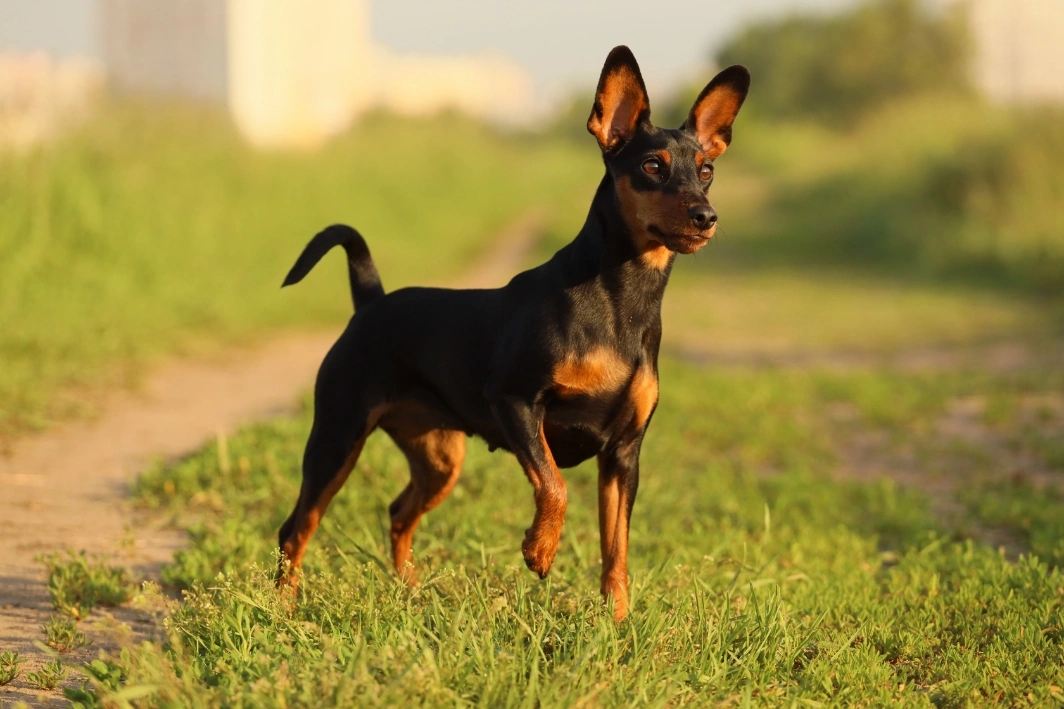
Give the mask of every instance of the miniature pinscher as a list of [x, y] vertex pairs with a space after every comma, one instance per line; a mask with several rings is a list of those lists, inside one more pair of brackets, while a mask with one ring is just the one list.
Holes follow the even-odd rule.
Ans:
[[391, 437], [408, 460], [411, 480], [389, 507], [393, 563], [402, 577], [413, 583], [412, 537], [421, 516], [441, 503], [454, 488], [462, 467], [467, 435], [513, 453], [532, 486], [536, 513], [521, 545], [525, 564], [542, 578], [549, 573], [558, 548], [567, 505], [566, 485], [560, 471], [597, 456], [602, 595], [613, 600], [614, 617], [621, 621], [629, 611], [627, 556], [629, 522], [638, 487], [640, 448], [658, 401], [658, 371], [662, 298], [676, 254], [692, 254], [706, 245], [715, 233], [717, 216], [706, 196], [714, 175], [714, 162], [730, 143], [732, 125], [749, 89], [750, 74], [742, 65], [725, 68], [700, 92], [683, 126], [673, 131], [652, 126], [646, 88], [631, 50], [619, 45], [605, 59], [587, 129], [599, 142], [606, 170], [578, 236], [544, 264], [515, 276], [506, 286], [494, 289], [405, 288], [386, 295], [363, 237], [349, 226], [333, 225], [312, 238], [283, 283], [298, 283], [332, 246], [346, 249], [355, 314], [320, 366], [315, 389], [314, 418], [302, 465], [302, 485], [295, 508], [280, 530], [281, 565], [277, 584], [293, 587], [308, 544], [330, 502], [348, 477], [369, 435], [380, 427]]

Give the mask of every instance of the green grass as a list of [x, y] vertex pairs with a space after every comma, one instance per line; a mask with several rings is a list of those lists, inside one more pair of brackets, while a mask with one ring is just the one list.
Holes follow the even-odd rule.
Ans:
[[751, 121], [735, 126], [735, 144], [722, 159], [718, 178], [721, 225], [733, 241], [729, 266], [772, 266], [854, 274], [871, 274], [935, 284], [950, 281], [1060, 298], [1064, 257], [1064, 212], [1064, 181], [1055, 166], [1064, 155], [1064, 122], [1058, 109], [1001, 109], [969, 97], [919, 96], [879, 106], [851, 129], [831, 129], [815, 124]]
[[[412, 283], [442, 283], [488, 245], [491, 235], [520, 212], [592, 183], [597, 169], [594, 147], [499, 134], [457, 116], [418, 121], [375, 115], [315, 154], [257, 153], [244, 146], [221, 116], [181, 106], [112, 106], [73, 135], [29, 154], [0, 154], [0, 346], [0, 440], [66, 415], [89, 412], [108, 385], [130, 383], [145, 360], [164, 354], [204, 350], [212, 345], [242, 342], [282, 327], [310, 327], [341, 322], [350, 312], [349, 296], [335, 278], [311, 278], [296, 299], [278, 289], [282, 278], [312, 234], [329, 223], [348, 222], [364, 232], [388, 289]], [[339, 272], [339, 260], [323, 269]]]
[[96, 605], [117, 606], [131, 599], [135, 587], [131, 574], [126, 568], [111, 565], [104, 560], [90, 559], [84, 551], [78, 553], [68, 552], [65, 556], [55, 553], [41, 560], [48, 572], [47, 586], [53, 607], [58, 611], [76, 620], [84, 619]]
[[18, 651], [5, 651], [0, 653], [0, 686], [7, 685], [16, 679], [21, 673], [21, 666], [26, 661], [20, 657]]
[[85, 633], [79, 630], [74, 620], [58, 616], [54, 616], [43, 624], [41, 629], [46, 639], [46, 644], [62, 655], [92, 644]]
[[[394, 706], [877, 706], [1064, 705], [1064, 479], [1064, 378], [1038, 362], [993, 373], [962, 364], [907, 374], [876, 369], [702, 368], [665, 357], [661, 403], [643, 452], [643, 475], [632, 530], [633, 613], [619, 626], [599, 599], [596, 482], [593, 465], [566, 472], [571, 501], [561, 549], [549, 580], [540, 583], [523, 567], [519, 543], [532, 515], [531, 491], [512, 457], [472, 444], [458, 488], [420, 527], [414, 545], [422, 585], [411, 591], [397, 582], [387, 562], [387, 505], [406, 482], [406, 462], [381, 434], [373, 438], [310, 547], [303, 597], [293, 608], [272, 589], [276, 531], [295, 501], [309, 414], [257, 425], [181, 461], [157, 464], [139, 479], [137, 500], [190, 532], [190, 543], [163, 572], [163, 581], [186, 592], [165, 621], [166, 643], [140, 645], [86, 667], [87, 688], [66, 693], [81, 706]], [[338, 321], [350, 311], [338, 261], [287, 298], [275, 287], [306, 240], [321, 224], [347, 220], [365, 232], [389, 289], [412, 282], [437, 283], [457, 272], [497, 228], [527, 207], [546, 203], [554, 210], [542, 255], [573, 238], [601, 169], [592, 143], [500, 136], [453, 117], [430, 123], [374, 117], [318, 155], [257, 154], [244, 149], [217, 117], [180, 110], [164, 116], [125, 109], [42, 153], [0, 161], [0, 235], [0, 320], [14, 325], [0, 342], [0, 435], [43, 424], [82, 401], [81, 388], [123, 381], [128, 363], [254, 337], [276, 328]], [[711, 196], [722, 217], [722, 236], [696, 257], [681, 260], [665, 303], [665, 351], [694, 348], [742, 354], [873, 353], [1018, 343], [1035, 352], [1061, 335], [1061, 134], [1054, 114], [991, 109], [970, 99], [915, 97], [867, 115], [845, 130], [809, 124], [740, 123]], [[99, 584], [128, 592], [128, 582], [82, 557], [51, 559], [56, 607], [81, 617]], [[906, 485], [882, 474], [910, 475]]]
[[669, 324], [664, 335], [666, 344], [736, 353], [786, 355], [858, 353], [888, 355], [936, 348], [953, 349], [1010, 342], [1029, 342], [1034, 345], [1060, 332], [1060, 323], [1052, 309], [1019, 294], [996, 292], [964, 285], [940, 286], [852, 274], [813, 275], [790, 269], [729, 273], [723, 266], [708, 264], [719, 255], [727, 256], [732, 243], [710, 244], [706, 254], [678, 265], [664, 302], [664, 317]]
[[57, 658], [45, 664], [39, 671], [26, 673], [26, 677], [33, 687], [40, 690], [50, 690], [55, 689], [68, 673], [68, 669], [63, 666], [62, 661]]
[[749, 372], [698, 368], [668, 360], [662, 372], [662, 402], [644, 447], [642, 480], [632, 530], [633, 613], [618, 626], [599, 599], [595, 472], [590, 464], [566, 473], [571, 502], [561, 549], [549, 580], [540, 583], [523, 567], [518, 546], [532, 513], [531, 492], [512, 458], [472, 444], [460, 483], [450, 498], [423, 521], [414, 543], [423, 583], [413, 591], [402, 586], [388, 567], [386, 506], [407, 479], [403, 458], [381, 434], [372, 438], [343, 492], [335, 499], [307, 557], [303, 596], [293, 608], [272, 587], [275, 532], [295, 499], [309, 414], [254, 426], [183, 461], [159, 466], [140, 478], [137, 498], [191, 531], [191, 543], [165, 572], [165, 580], [189, 590], [166, 622], [167, 644], [125, 649], [108, 674], [126, 676], [124, 684], [99, 682], [97, 692], [144, 691], [146, 706], [393, 706], [656, 706], [689, 705], [878, 706], [895, 700], [920, 707], [1059, 702], [1064, 671], [1064, 574], [1032, 554], [1014, 560], [971, 540], [935, 516], [931, 499], [886, 480], [863, 481], [833, 479], [840, 430], [829, 413], [843, 405], [855, 410], [854, 421], [918, 441], [935, 442], [934, 422], [956, 398], [981, 392], [1011, 403], [1035, 390], [1064, 392], [1064, 381], [1050, 375]]

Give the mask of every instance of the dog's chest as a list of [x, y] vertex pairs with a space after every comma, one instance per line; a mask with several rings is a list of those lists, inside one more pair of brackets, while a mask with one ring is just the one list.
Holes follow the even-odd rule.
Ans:
[[656, 405], [658, 397], [658, 383], [656, 373], [648, 361], [633, 362], [625, 360], [618, 352], [605, 347], [595, 347], [581, 355], [570, 355], [555, 365], [552, 371], [552, 395], [547, 406], [545, 427], [548, 443], [560, 465], [566, 466], [572, 458], [579, 462], [598, 452], [606, 442], [621, 437], [628, 437], [642, 430]]

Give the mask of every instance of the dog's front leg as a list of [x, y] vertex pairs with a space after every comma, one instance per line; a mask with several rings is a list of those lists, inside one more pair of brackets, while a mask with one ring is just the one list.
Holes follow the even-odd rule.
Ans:
[[628, 535], [631, 514], [637, 493], [639, 478], [638, 462], [641, 443], [641, 439], [607, 449], [598, 455], [599, 475], [598, 484], [599, 504], [600, 538], [602, 559], [601, 592], [606, 599], [613, 598], [614, 618], [618, 621], [625, 619], [629, 609], [629, 582], [627, 568]]
[[546, 440], [543, 430], [544, 411], [541, 406], [530, 406], [527, 401], [514, 397], [506, 397], [495, 400], [491, 406], [494, 417], [510, 448], [517, 458], [533, 487], [536, 510], [532, 525], [526, 532], [521, 548], [527, 566], [544, 579], [549, 572], [559, 545], [567, 504], [567, 490]]

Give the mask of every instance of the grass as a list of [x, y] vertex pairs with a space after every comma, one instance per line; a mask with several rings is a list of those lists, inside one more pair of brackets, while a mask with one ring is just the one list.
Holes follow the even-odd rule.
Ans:
[[[143, 644], [85, 666], [86, 687], [66, 693], [78, 705], [197, 706], [881, 706], [1064, 705], [1064, 480], [1064, 377], [1039, 361], [993, 372], [963, 363], [929, 370], [703, 367], [664, 357], [661, 405], [643, 451], [643, 477], [632, 530], [633, 614], [618, 626], [599, 600], [595, 471], [588, 465], [566, 473], [571, 502], [559, 557], [547, 582], [539, 582], [523, 567], [518, 546], [532, 511], [530, 491], [513, 459], [472, 444], [458, 488], [419, 528], [414, 549], [423, 584], [405, 589], [387, 568], [387, 507], [406, 480], [405, 460], [381, 435], [372, 439], [310, 548], [303, 597], [292, 607], [272, 586], [276, 532], [295, 500], [308, 413], [251, 427], [184, 460], [157, 464], [137, 482], [137, 500], [190, 532], [190, 543], [164, 571], [163, 581], [186, 592], [166, 621], [164, 644]], [[316, 225], [349, 220], [367, 234], [388, 288], [452, 275], [506, 219], [541, 201], [556, 207], [543, 254], [573, 237], [600, 169], [591, 145], [498, 136], [455, 118], [434, 123], [373, 119], [320, 155], [261, 155], [244, 151], [215, 117], [180, 111], [158, 124], [133, 111], [109, 117], [53, 149], [0, 163], [0, 233], [21, 235], [0, 245], [0, 317], [15, 324], [0, 353], [12, 366], [0, 379], [0, 427], [22, 431], [63, 413], [62, 396], [92, 380], [116, 381], [124, 362], [255, 336], [277, 327], [333, 321], [349, 312], [338, 265], [295, 300], [277, 294], [275, 285]], [[990, 109], [969, 98], [916, 98], [896, 102], [843, 130], [808, 124], [742, 123], [711, 195], [722, 216], [722, 237], [697, 257], [681, 261], [666, 300], [666, 352], [703, 348], [738, 355], [876, 354], [1018, 342], [1032, 350], [1055, 342], [1061, 331], [1060, 130], [1053, 114]], [[129, 579], [81, 556], [50, 559], [50, 587], [58, 610], [80, 618], [101, 598], [129, 599]]]
[[44, 665], [41, 669], [36, 672], [30, 672], [26, 674], [26, 678], [36, 689], [48, 691], [56, 688], [60, 682], [68, 675], [68, 671], [57, 657]]
[[783, 267], [855, 275], [873, 274], [938, 285], [946, 281], [1060, 299], [1064, 256], [1064, 218], [1058, 205], [1064, 201], [1064, 182], [1054, 166], [1064, 154], [1064, 132], [1059, 109], [1008, 109], [992, 107], [972, 97], [920, 96], [887, 104], [868, 114], [850, 130], [830, 129], [817, 124], [752, 122], [736, 127], [735, 145], [722, 160], [720, 198], [728, 201], [728, 211], [721, 209], [723, 228], [737, 242], [727, 266]]
[[0, 654], [0, 686], [7, 685], [16, 679], [21, 672], [21, 666], [26, 660], [21, 659], [17, 651], [5, 651]]
[[65, 556], [57, 553], [42, 559], [48, 571], [48, 589], [54, 609], [76, 620], [84, 619], [96, 605], [117, 606], [131, 599], [134, 589], [134, 583], [129, 571], [124, 568], [111, 565], [105, 561], [90, 559], [84, 551], [78, 553], [68, 552]]
[[707, 246], [711, 252], [679, 265], [664, 304], [664, 316], [670, 325], [665, 334], [667, 344], [695, 349], [708, 347], [721, 352], [789, 355], [862, 353], [885, 356], [917, 350], [960, 348], [1020, 341], [1035, 343], [1052, 338], [1061, 328], [1054, 312], [1031, 298], [958, 284], [947, 286], [900, 282], [889, 278], [839, 274], [814, 276], [792, 270], [729, 273], [708, 262], [734, 248], [732, 242]]
[[45, 644], [61, 654], [68, 653], [92, 644], [85, 633], [80, 630], [73, 619], [55, 616], [42, 625], [42, 631], [46, 638]]
[[93, 412], [98, 395], [110, 385], [134, 382], [140, 365], [154, 357], [245, 341], [279, 328], [341, 323], [350, 313], [348, 297], [332, 278], [310, 279], [296, 299], [280, 292], [279, 283], [306, 242], [319, 229], [333, 222], [349, 222], [365, 233], [388, 289], [415, 282], [441, 283], [486, 246], [491, 235], [521, 211], [552, 200], [595, 178], [595, 154], [562, 142], [500, 135], [458, 116], [422, 121], [373, 116], [317, 154], [257, 153], [244, 146], [221, 115], [181, 106], [113, 106], [78, 132], [29, 154], [0, 154], [0, 361], [0, 440], [46, 425], [57, 417]]
[[[413, 591], [400, 585], [388, 567], [386, 506], [405, 481], [405, 462], [383, 436], [374, 437], [322, 525], [308, 555], [304, 595], [294, 608], [277, 595], [272, 586], [274, 537], [298, 491], [298, 462], [310, 421], [307, 414], [254, 426], [183, 461], [158, 466], [139, 480], [137, 498], [191, 531], [191, 543], [165, 572], [166, 581], [188, 590], [166, 622], [167, 643], [125, 649], [111, 671], [127, 678], [120, 686], [96, 686], [100, 698], [116, 691], [145, 692], [144, 706], [473, 705], [477, 706], [880, 705], [894, 700], [921, 707], [1058, 702], [1064, 676], [1064, 574], [1038, 553], [1012, 559], [936, 516], [931, 497], [887, 480], [844, 480], [828, 474], [838, 465], [842, 432], [832, 413], [848, 407], [851, 425], [885, 430], [900, 441], [932, 445], [941, 438], [935, 425], [955, 400], [977, 394], [1015, 405], [1035, 391], [1064, 393], [1064, 380], [1053, 374], [925, 374], [718, 370], [664, 361], [662, 402], [643, 451], [644, 468], [632, 535], [633, 614], [616, 625], [597, 595], [598, 549], [593, 465], [566, 472], [571, 498], [562, 547], [549, 580], [540, 583], [523, 566], [518, 545], [532, 510], [530, 491], [512, 459], [472, 444], [461, 481], [450, 499], [423, 521], [414, 545], [423, 583]], [[963, 483], [973, 496], [995, 494], [974, 471]]]
[[[127, 703], [154, 692], [152, 687], [123, 688], [122, 683], [124, 679], [121, 669], [115, 662], [97, 658], [81, 667], [85, 678], [81, 687], [63, 689], [64, 696], [71, 701], [70, 709], [108, 709], [112, 706], [131, 706]], [[102, 693], [108, 695], [108, 704], [101, 700]]]

